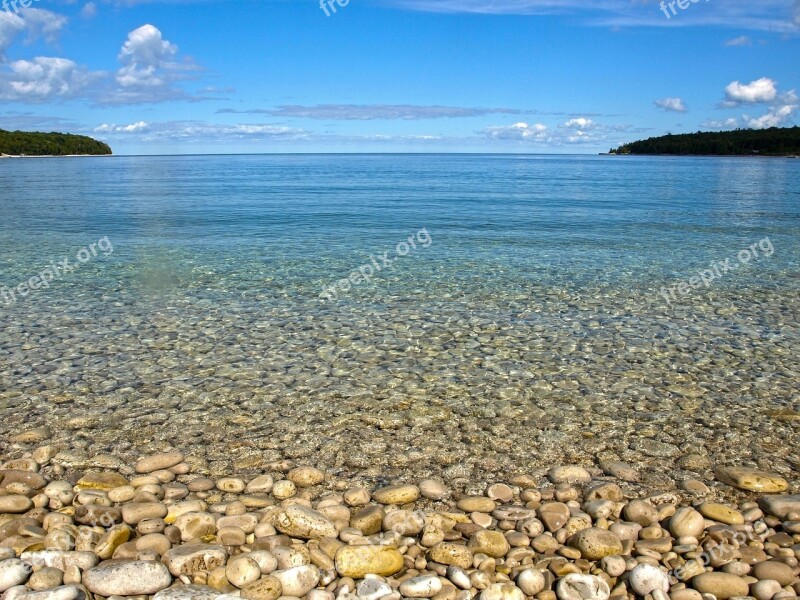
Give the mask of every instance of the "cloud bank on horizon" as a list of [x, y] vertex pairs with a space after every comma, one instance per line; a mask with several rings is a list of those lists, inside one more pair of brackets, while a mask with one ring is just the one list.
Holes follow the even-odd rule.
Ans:
[[314, 0], [254, 3], [217, 0], [153, 0], [41, 1], [28, 9], [6, 0], [0, 14], [0, 128], [66, 129], [95, 135], [123, 152], [270, 151], [597, 151], [645, 136], [700, 129], [762, 128], [794, 125], [798, 111], [796, 55], [800, 49], [800, 0], [679, 0], [665, 2], [646, 0], [352, 0], [328, 18]]

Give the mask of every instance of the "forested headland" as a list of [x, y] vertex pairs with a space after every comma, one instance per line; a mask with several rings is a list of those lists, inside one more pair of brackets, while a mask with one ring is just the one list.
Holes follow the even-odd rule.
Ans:
[[112, 155], [112, 150], [107, 144], [86, 136], [54, 132], [49, 133], [35, 132], [9, 131], [0, 130], [0, 154], [16, 156], [53, 156], [76, 155]]
[[740, 129], [732, 131], [703, 132], [655, 137], [623, 145], [616, 149], [610, 150], [610, 154], [659, 155], [745, 155], [768, 156], [800, 156], [800, 127], [796, 126], [789, 128], [774, 128], [757, 130], [751, 129]]

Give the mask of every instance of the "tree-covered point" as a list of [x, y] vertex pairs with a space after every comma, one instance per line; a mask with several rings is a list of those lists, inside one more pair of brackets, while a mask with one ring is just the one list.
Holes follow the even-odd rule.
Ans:
[[739, 129], [732, 131], [704, 132], [656, 137], [623, 145], [616, 149], [609, 150], [611, 154], [676, 155], [748, 155], [783, 156], [800, 155], [800, 127], [795, 126], [791, 128], [774, 128], [757, 130], [749, 129]]
[[85, 136], [53, 132], [49, 133], [13, 131], [0, 130], [0, 154], [34, 156], [44, 156], [51, 155], [55, 156], [72, 155], [109, 155], [113, 153], [107, 144]]

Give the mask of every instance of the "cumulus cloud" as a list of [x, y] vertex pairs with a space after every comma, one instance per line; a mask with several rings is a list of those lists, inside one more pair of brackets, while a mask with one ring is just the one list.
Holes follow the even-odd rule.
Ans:
[[730, 118], [723, 120], [715, 120], [709, 119], [700, 124], [702, 128], [722, 130], [723, 129], [737, 129], [740, 125], [739, 120], [735, 118]]
[[87, 2], [83, 7], [80, 12], [81, 17], [86, 19], [90, 19], [96, 16], [98, 11], [97, 6], [94, 2]]
[[654, 104], [658, 107], [667, 112], [676, 112], [683, 113], [688, 111], [687, 107], [682, 99], [678, 97], [670, 97], [654, 101]]
[[[733, 119], [738, 127], [759, 129], [784, 126], [791, 124], [800, 104], [798, 97], [794, 89], [781, 94], [775, 81], [767, 77], [763, 77], [748, 84], [743, 84], [735, 80], [725, 88], [725, 99], [720, 106], [724, 108], [731, 108], [763, 105], [767, 107], [767, 112], [760, 116], [755, 117], [745, 114], [739, 119]], [[723, 123], [729, 124], [732, 119], [728, 119]], [[719, 123], [712, 120], [711, 124]]]
[[505, 108], [481, 108], [457, 107], [434, 105], [393, 105], [381, 104], [365, 105], [343, 104], [325, 104], [312, 106], [286, 105], [280, 106], [274, 109], [257, 109], [240, 111], [232, 109], [221, 109], [216, 112], [223, 114], [261, 114], [275, 117], [290, 118], [304, 118], [326, 120], [420, 120], [429, 119], [475, 117], [493, 114], [521, 114], [520, 110]]
[[483, 130], [484, 134], [491, 139], [504, 140], [515, 140], [544, 142], [549, 140], [548, 128], [542, 124], [536, 124], [530, 125], [524, 122], [519, 122], [509, 126], [501, 126], [489, 127]]
[[162, 34], [156, 27], [146, 24], [129, 33], [118, 57], [123, 66], [117, 73], [116, 80], [123, 88], [134, 87], [159, 87], [165, 85], [165, 80], [161, 67], [171, 66], [178, 49], [175, 45], [163, 39]]
[[103, 124], [95, 128], [93, 132], [100, 133], [138, 133], [147, 130], [149, 127], [149, 123], [142, 121], [128, 125]]
[[727, 107], [734, 107], [743, 104], [747, 104], [766, 103], [774, 101], [777, 96], [776, 82], [769, 78], [763, 77], [748, 84], [743, 84], [738, 81], [731, 82], [725, 89], [725, 100], [723, 105]]
[[32, 102], [41, 102], [54, 99], [65, 99], [77, 96], [96, 76], [69, 59], [59, 58], [37, 57], [31, 60], [22, 60], [14, 61], [9, 64], [9, 73], [5, 79], [0, 79], [0, 98], [8, 100], [24, 100]]

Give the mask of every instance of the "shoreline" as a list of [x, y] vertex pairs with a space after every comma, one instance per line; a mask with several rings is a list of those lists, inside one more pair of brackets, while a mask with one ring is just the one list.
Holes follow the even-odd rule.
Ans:
[[111, 155], [80, 154], [60, 155], [16, 155], [0, 154], [0, 159], [17, 159], [40, 158], [59, 158], [92, 157], [100, 157], [113, 156]]
[[128, 465], [107, 456], [105, 468], [68, 470], [68, 450], [45, 445], [41, 430], [30, 430], [13, 437], [25, 456], [6, 462], [0, 471], [0, 583], [7, 599], [50, 598], [81, 600], [92, 596], [145, 596], [160, 600], [277, 600], [282, 597], [312, 600], [432, 598], [436, 600], [624, 600], [635, 597], [651, 600], [702, 600], [752, 596], [759, 600], [791, 600], [800, 589], [800, 495], [788, 496], [789, 483], [777, 475], [750, 469], [718, 468], [715, 479], [745, 495], [741, 502], [725, 505], [697, 495], [686, 501], [675, 490], [631, 495], [628, 485], [633, 476], [622, 462], [598, 473], [573, 465], [552, 466], [543, 479], [520, 473], [470, 494], [458, 494], [436, 479], [386, 483], [376, 488], [366, 488], [302, 463], [275, 461], [255, 477], [213, 476], [194, 458], [167, 446]]

